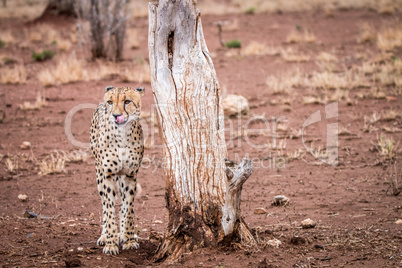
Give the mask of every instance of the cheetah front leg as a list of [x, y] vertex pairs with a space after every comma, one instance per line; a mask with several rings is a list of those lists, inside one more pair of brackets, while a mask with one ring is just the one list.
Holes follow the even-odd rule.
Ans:
[[116, 219], [115, 206], [116, 192], [115, 185], [114, 181], [116, 176], [106, 176], [110, 178], [103, 179], [102, 187], [103, 197], [102, 202], [104, 210], [104, 224], [102, 234], [100, 239], [103, 243], [102, 239], [104, 238], [104, 243], [105, 245], [103, 249], [103, 253], [110, 254], [114, 255], [119, 253], [119, 247], [118, 249], [119, 242], [119, 238], [117, 230]]
[[103, 188], [103, 184], [98, 183], [98, 189], [100, 196], [102, 204], [102, 232], [100, 237], [97, 241], [97, 245], [100, 246], [104, 246], [106, 242], [106, 202], [103, 193], [104, 192]]
[[[102, 170], [97, 168], [96, 171], [97, 183], [97, 187], [100, 197], [102, 205], [102, 232], [100, 237], [97, 241], [97, 245], [100, 246], [104, 246], [106, 242], [106, 203], [105, 199], [103, 186], [104, 184], [103, 182], [105, 178], [103, 173]], [[100, 163], [95, 164], [98, 166], [99, 164]]]
[[121, 224], [119, 225], [123, 228], [120, 231], [120, 241], [123, 246], [123, 250], [132, 249], [137, 249], [139, 246], [135, 233], [134, 226], [134, 200], [136, 192], [136, 186], [137, 182], [136, 179], [136, 175], [131, 176], [121, 176], [121, 182], [120, 186], [122, 212], [123, 215], [120, 218]]

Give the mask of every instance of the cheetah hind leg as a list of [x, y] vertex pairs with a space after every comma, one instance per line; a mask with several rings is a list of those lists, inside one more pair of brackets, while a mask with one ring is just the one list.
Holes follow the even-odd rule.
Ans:
[[134, 224], [134, 201], [136, 190], [136, 176], [122, 176], [121, 179], [120, 190], [122, 202], [122, 217], [120, 218], [121, 222], [122, 229], [120, 231], [120, 241], [123, 246], [123, 250], [132, 249], [138, 249], [139, 245], [137, 241], [137, 236], [135, 235]]

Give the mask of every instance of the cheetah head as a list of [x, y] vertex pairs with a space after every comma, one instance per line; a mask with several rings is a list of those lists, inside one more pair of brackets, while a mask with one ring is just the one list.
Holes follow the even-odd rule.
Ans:
[[141, 87], [134, 89], [130, 87], [120, 87], [106, 86], [104, 100], [106, 104], [109, 117], [110, 121], [114, 122], [118, 125], [124, 125], [131, 121], [139, 119], [141, 107], [141, 97], [144, 95], [145, 89]]

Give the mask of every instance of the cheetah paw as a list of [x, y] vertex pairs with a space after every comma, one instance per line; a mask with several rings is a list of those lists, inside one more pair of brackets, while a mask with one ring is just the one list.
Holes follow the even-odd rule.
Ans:
[[108, 254], [115, 255], [119, 254], [119, 249], [117, 245], [106, 245], [103, 249], [103, 253]]
[[103, 233], [97, 241], [97, 245], [100, 246], [104, 246], [106, 243], [106, 235], [104, 234]]
[[133, 249], [137, 249], [139, 248], [139, 244], [136, 242], [138, 241], [132, 240], [125, 242], [123, 245], [122, 249], [124, 250]]

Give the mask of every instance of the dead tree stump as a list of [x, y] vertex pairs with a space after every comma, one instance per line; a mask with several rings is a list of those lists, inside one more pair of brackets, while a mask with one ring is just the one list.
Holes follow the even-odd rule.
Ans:
[[240, 216], [240, 201], [242, 186], [252, 172], [252, 162], [245, 159], [238, 165], [226, 166], [225, 161], [227, 154], [224, 132], [223, 111], [221, 104], [221, 92], [212, 60], [204, 39], [200, 15], [193, 0], [160, 0], [158, 4], [149, 4], [149, 50], [152, 88], [157, 109], [160, 131], [163, 147], [164, 166], [166, 182], [166, 199], [169, 216], [168, 231], [156, 255], [156, 260], [172, 262], [181, 257], [183, 253], [191, 252], [199, 248], [210, 246], [214, 247], [224, 243], [241, 240], [246, 243], [255, 243], [254, 238]]

